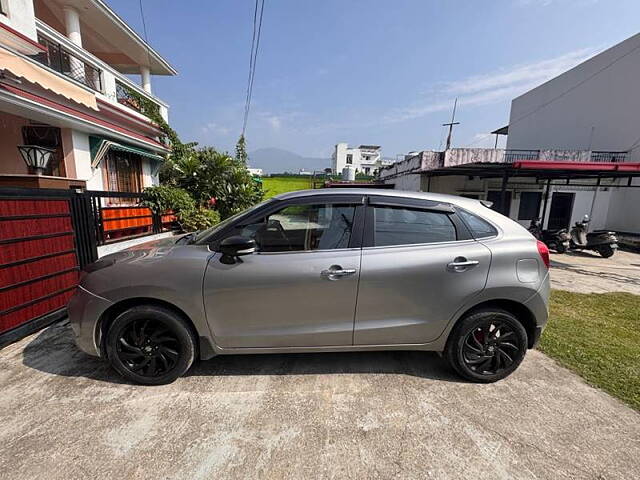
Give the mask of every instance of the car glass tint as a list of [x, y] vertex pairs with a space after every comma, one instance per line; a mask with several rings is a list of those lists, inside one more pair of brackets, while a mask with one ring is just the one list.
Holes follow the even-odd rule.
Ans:
[[375, 246], [384, 246], [414, 244], [456, 241], [456, 231], [452, 222], [446, 214], [437, 212], [393, 207], [375, 207]]
[[458, 209], [457, 213], [462, 219], [471, 231], [475, 238], [484, 238], [497, 235], [497, 230], [493, 226], [483, 219], [465, 210]]
[[355, 206], [339, 204], [317, 204], [313, 205], [292, 205], [270, 215], [260, 223], [245, 226], [239, 235], [255, 239], [259, 252], [271, 252], [325, 250], [347, 248], [351, 238], [355, 210]]

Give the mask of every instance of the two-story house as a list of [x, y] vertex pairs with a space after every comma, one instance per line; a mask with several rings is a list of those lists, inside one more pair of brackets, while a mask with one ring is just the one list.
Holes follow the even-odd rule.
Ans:
[[[0, 0], [0, 185], [66, 188], [80, 186], [92, 190], [138, 192], [147, 186], [157, 184], [158, 169], [169, 149], [155, 119], [167, 120], [168, 105], [152, 94], [151, 75], [175, 75], [177, 71], [101, 0]], [[132, 74], [140, 77], [140, 85], [131, 80]]]

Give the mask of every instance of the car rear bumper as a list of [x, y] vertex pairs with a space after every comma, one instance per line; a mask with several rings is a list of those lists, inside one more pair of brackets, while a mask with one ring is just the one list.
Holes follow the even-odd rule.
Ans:
[[535, 327], [533, 333], [533, 338], [529, 339], [529, 347], [533, 348], [537, 345], [548, 320], [549, 312], [548, 308], [550, 292], [550, 280], [548, 272], [541, 285], [534, 295], [525, 302], [525, 305], [533, 315], [535, 319]]
[[100, 348], [98, 344], [97, 324], [104, 311], [112, 305], [111, 301], [96, 295], [79, 286], [74, 295], [70, 300], [67, 308], [70, 322], [74, 335], [75, 340], [79, 348], [88, 354], [94, 356], [101, 356]]

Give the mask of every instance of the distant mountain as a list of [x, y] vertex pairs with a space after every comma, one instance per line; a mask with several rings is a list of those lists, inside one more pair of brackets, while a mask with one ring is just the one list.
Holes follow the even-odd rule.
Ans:
[[331, 160], [328, 158], [304, 157], [293, 152], [277, 148], [262, 148], [249, 153], [249, 166], [253, 168], [261, 168], [266, 173], [281, 173], [285, 172], [296, 173], [301, 169], [308, 171], [321, 171], [331, 166]]

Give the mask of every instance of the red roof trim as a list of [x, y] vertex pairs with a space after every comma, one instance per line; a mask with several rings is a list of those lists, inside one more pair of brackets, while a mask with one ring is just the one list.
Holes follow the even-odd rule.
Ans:
[[0, 21], [0, 28], [1, 28], [11, 33], [26, 42], [45, 52], [48, 50], [45, 46], [35, 41], [14, 29], [5, 24]]
[[626, 162], [619, 163], [603, 162], [583, 162], [549, 161], [524, 161], [513, 163], [514, 168], [523, 169], [554, 170], [598, 171], [640, 171], [640, 163]]
[[61, 112], [72, 115], [81, 119], [95, 123], [99, 125], [116, 131], [135, 138], [153, 146], [162, 148], [164, 150], [169, 150], [166, 146], [156, 141], [130, 130], [75, 109], [65, 105], [60, 104], [51, 100], [6, 84], [0, 84], [1, 88], [21, 97], [25, 98], [55, 109]]
[[104, 100], [100, 98], [96, 98], [97, 102], [104, 105], [106, 107], [111, 109], [116, 110], [120, 113], [136, 121], [147, 124], [157, 130], [160, 130], [158, 125], [154, 122], [150, 120], [137, 117], [131, 113], [120, 107]]

